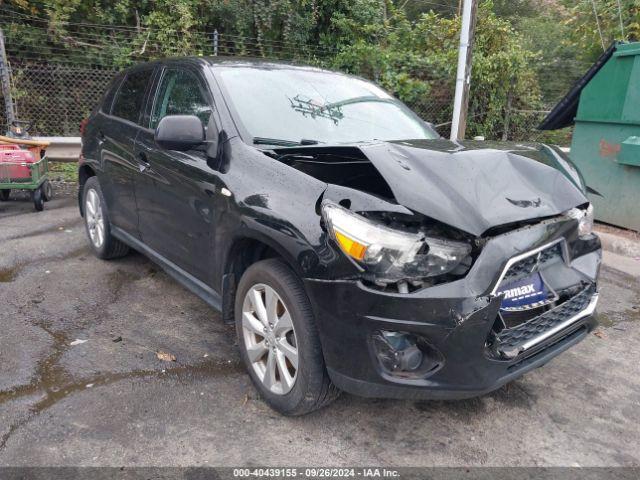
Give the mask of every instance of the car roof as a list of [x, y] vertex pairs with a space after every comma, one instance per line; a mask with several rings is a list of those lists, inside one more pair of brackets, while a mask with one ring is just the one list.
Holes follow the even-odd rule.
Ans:
[[152, 61], [139, 63], [123, 71], [128, 72], [157, 65], [182, 64], [192, 64], [205, 65], [214, 68], [252, 67], [274, 69], [293, 69], [314, 72], [320, 72], [331, 73], [348, 76], [343, 73], [312, 66], [308, 65], [292, 63], [287, 61], [270, 60], [248, 57], [222, 56], [185, 56], [181, 57], [169, 57]]

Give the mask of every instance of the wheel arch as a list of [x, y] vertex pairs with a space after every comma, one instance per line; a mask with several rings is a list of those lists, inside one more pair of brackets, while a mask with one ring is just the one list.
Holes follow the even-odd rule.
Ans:
[[234, 323], [234, 310], [235, 296], [237, 285], [244, 272], [252, 265], [259, 261], [272, 258], [280, 259], [294, 271], [297, 275], [301, 274], [299, 265], [287, 254], [285, 249], [269, 239], [261, 238], [257, 236], [246, 235], [235, 239], [230, 245], [225, 256], [222, 277], [222, 315], [224, 323]]
[[83, 201], [82, 203], [84, 186], [87, 180], [91, 177], [96, 176], [96, 172], [89, 164], [84, 164], [79, 166], [78, 173], [78, 180], [79, 184], [78, 193], [78, 204], [81, 216], [84, 216]]

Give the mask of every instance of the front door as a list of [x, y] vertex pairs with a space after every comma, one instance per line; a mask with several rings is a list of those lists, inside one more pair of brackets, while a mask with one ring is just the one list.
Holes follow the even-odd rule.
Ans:
[[169, 115], [196, 115], [207, 126], [213, 111], [211, 97], [198, 73], [185, 68], [173, 67], [165, 69], [160, 80], [151, 112], [149, 128], [140, 132], [137, 141], [137, 155], [147, 167], [137, 176], [136, 187], [140, 234], [145, 244], [176, 265], [205, 283], [210, 283], [210, 247], [214, 224], [214, 194], [216, 187], [216, 173], [208, 166], [205, 148], [182, 152], [162, 149], [155, 142], [153, 133], [162, 117]]

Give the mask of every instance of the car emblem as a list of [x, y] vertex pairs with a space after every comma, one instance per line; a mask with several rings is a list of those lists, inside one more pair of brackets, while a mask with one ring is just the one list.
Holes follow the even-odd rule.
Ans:
[[522, 208], [539, 208], [542, 204], [542, 199], [538, 197], [538, 198], [530, 200], [518, 200], [505, 197], [507, 201], [508, 201], [515, 206]]

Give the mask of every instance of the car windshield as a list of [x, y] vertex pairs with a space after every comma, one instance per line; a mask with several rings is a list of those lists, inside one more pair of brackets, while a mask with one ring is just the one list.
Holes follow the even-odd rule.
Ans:
[[403, 104], [372, 83], [342, 74], [310, 69], [286, 68], [279, 66], [236, 66], [218, 68], [219, 78], [235, 113], [255, 144], [274, 145], [290, 145], [324, 143], [330, 144], [388, 140], [429, 139], [437, 138], [437, 134]]

